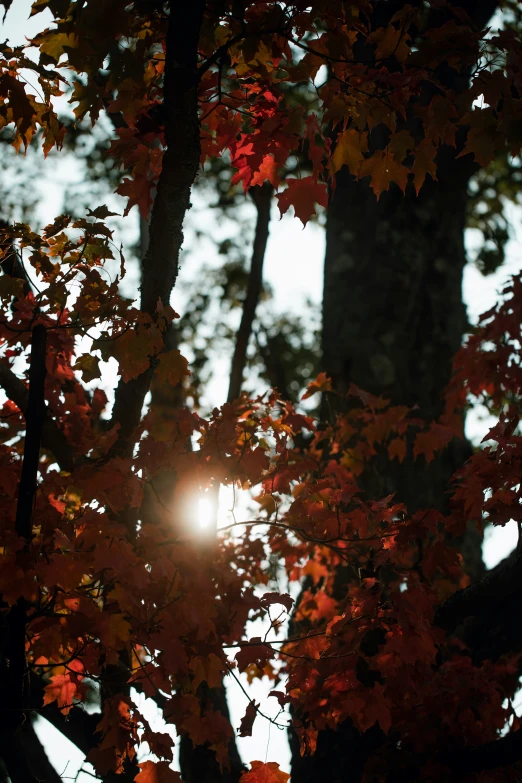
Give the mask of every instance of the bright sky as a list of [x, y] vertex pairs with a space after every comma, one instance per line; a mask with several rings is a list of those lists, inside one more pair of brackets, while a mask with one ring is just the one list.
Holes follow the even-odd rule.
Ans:
[[[300, 221], [288, 216], [280, 221], [274, 209], [265, 265], [265, 278], [275, 292], [275, 306], [279, 312], [302, 312], [307, 299], [319, 304], [322, 291], [322, 269], [324, 253], [324, 233], [319, 227], [309, 224], [303, 231]], [[494, 275], [484, 278], [473, 265], [468, 265], [464, 273], [463, 294], [471, 321], [475, 322], [480, 314], [488, 309], [497, 301], [498, 293], [507, 277], [522, 267], [522, 236], [520, 212], [513, 210], [513, 239], [509, 242], [506, 265]], [[58, 161], [54, 159], [41, 166], [34, 187], [41, 195], [38, 218], [44, 224], [50, 222], [60, 209], [64, 185], [81, 177], [81, 171], [70, 157]], [[289, 752], [285, 733], [258, 717], [253, 737], [238, 740], [243, 761], [255, 759], [277, 761], [283, 769], [289, 770]], [[92, 781], [92, 775], [81, 773], [76, 777], [83, 760], [79, 751], [47, 722], [40, 719], [37, 729], [53, 763], [66, 780], [76, 780], [80, 783]], [[0, 25], [0, 39], [17, 44], [39, 31], [45, 23], [44, 13], [28, 20], [31, 0], [14, 0], [5, 23]], [[510, 552], [516, 544], [517, 533], [515, 524], [509, 524], [505, 528], [487, 532], [484, 547], [484, 558], [488, 567], [492, 567]], [[228, 361], [218, 364], [209, 392], [215, 404], [219, 404], [225, 399]], [[236, 684], [232, 683], [228, 688], [233, 725], [238, 726], [248, 701]], [[476, 412], [468, 418], [467, 436], [478, 444], [489, 426]], [[267, 683], [263, 682], [250, 689], [251, 697], [262, 702], [261, 709], [269, 714], [275, 714], [274, 698], [266, 700]], [[131, 244], [137, 236], [137, 217], [127, 219], [126, 241]], [[175, 290], [172, 302], [175, 309], [182, 312], [183, 298]], [[106, 202], [121, 213], [122, 200], [111, 196]], [[195, 269], [182, 269], [181, 277], [190, 277]], [[156, 711], [151, 702], [146, 708], [152, 719]], [[468, 243], [472, 249], [475, 238], [470, 232]], [[219, 263], [218, 259], [208, 257], [200, 260]], [[215, 253], [212, 243], [208, 243], [208, 254]], [[202, 255], [207, 254], [207, 248], [203, 246]], [[204, 210], [200, 217], [205, 221]]]

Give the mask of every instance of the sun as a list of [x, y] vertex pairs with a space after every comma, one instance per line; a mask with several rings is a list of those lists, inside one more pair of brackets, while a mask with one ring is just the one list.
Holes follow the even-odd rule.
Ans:
[[198, 515], [197, 515], [199, 527], [203, 530], [209, 529], [213, 523], [213, 505], [209, 497], [200, 497], [198, 501]]

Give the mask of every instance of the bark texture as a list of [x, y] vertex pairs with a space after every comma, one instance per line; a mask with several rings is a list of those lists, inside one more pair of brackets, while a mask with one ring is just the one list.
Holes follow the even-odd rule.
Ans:
[[[366, 182], [357, 182], [343, 169], [338, 176], [328, 215], [323, 304], [323, 366], [332, 377], [334, 388], [344, 393], [352, 382], [373, 394], [381, 394], [393, 403], [419, 407], [419, 414], [429, 420], [436, 418], [442, 410], [442, 394], [450, 378], [453, 357], [461, 343], [466, 324], [466, 315], [462, 297], [462, 275], [465, 262], [464, 238], [468, 163], [456, 160], [449, 150], [444, 150], [440, 156], [439, 182], [427, 180], [418, 197], [410, 190], [405, 198], [397, 188], [382, 194], [378, 202]], [[378, 477], [371, 480], [371, 491], [384, 496], [394, 491], [411, 509], [442, 505], [448, 480], [465, 455], [462, 443], [455, 443], [443, 456], [427, 467], [424, 460], [406, 460], [402, 466], [386, 461]]]

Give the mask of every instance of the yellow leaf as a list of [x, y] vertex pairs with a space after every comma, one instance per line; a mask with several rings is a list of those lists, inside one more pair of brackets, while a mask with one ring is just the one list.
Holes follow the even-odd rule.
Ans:
[[87, 383], [96, 378], [100, 378], [101, 374], [99, 366], [99, 359], [91, 354], [84, 354], [78, 358], [72, 369], [82, 372], [83, 381]]
[[353, 129], [347, 129], [339, 136], [330, 164], [330, 170], [331, 174], [335, 174], [343, 165], [347, 165], [352, 174], [357, 175], [364, 158], [364, 152], [368, 152], [367, 132], [361, 133]]
[[40, 52], [46, 54], [58, 63], [61, 56], [66, 53], [66, 49], [76, 48], [78, 44], [78, 36], [71, 33], [63, 33], [49, 32], [40, 39], [36, 39], [34, 43], [39, 43]]

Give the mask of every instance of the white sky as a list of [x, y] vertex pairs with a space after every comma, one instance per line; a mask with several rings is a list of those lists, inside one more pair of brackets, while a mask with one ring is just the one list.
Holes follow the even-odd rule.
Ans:
[[[280, 221], [275, 207], [265, 265], [265, 278], [274, 290], [276, 310], [302, 312], [307, 299], [319, 304], [322, 291], [322, 271], [324, 252], [324, 232], [310, 223], [303, 231], [300, 221], [289, 216]], [[468, 265], [464, 272], [463, 294], [472, 323], [497, 301], [497, 295], [507, 277], [522, 268], [522, 238], [520, 211], [513, 210], [514, 238], [509, 242], [506, 265], [494, 275], [484, 278], [475, 267]], [[65, 184], [82, 175], [69, 156], [59, 161], [55, 159], [42, 166], [34, 186], [41, 194], [39, 217], [43, 224], [52, 221], [60, 207], [61, 195]], [[289, 770], [289, 752], [285, 734], [258, 717], [254, 730], [254, 738], [239, 739], [240, 752], [245, 762], [254, 759], [277, 761], [283, 769]], [[64, 778], [74, 780], [82, 762], [82, 756], [76, 748], [46, 722], [40, 720], [37, 729], [53, 763]], [[45, 23], [44, 13], [28, 20], [31, 0], [14, 0], [4, 25], [0, 24], [0, 39], [17, 44], [39, 31]], [[487, 566], [492, 567], [511, 551], [517, 540], [516, 526], [511, 524], [486, 533], [484, 555]], [[228, 688], [233, 725], [238, 726], [248, 701], [233, 682]], [[224, 361], [217, 369], [210, 392], [217, 405], [225, 398], [228, 363]], [[470, 416], [467, 425], [467, 436], [477, 443], [487, 430], [487, 423], [477, 414]], [[263, 697], [269, 690], [266, 680], [250, 690], [265, 712], [275, 711], [274, 699], [267, 700]], [[128, 219], [127, 242], [134, 241], [137, 231], [137, 219]], [[175, 290], [172, 302], [178, 313], [182, 306], [182, 298]], [[121, 209], [122, 201], [115, 197], [107, 199], [109, 206]], [[92, 776], [80, 773], [78, 783], [92, 781]], [[182, 269], [181, 277], [190, 276], [193, 270]], [[474, 238], [470, 233], [468, 240], [471, 247]], [[154, 705], [148, 705], [154, 715]]]

